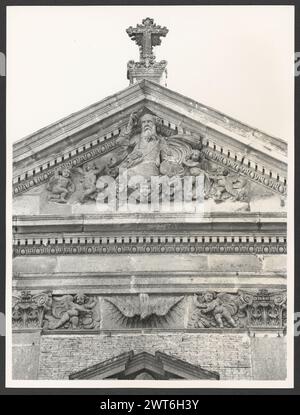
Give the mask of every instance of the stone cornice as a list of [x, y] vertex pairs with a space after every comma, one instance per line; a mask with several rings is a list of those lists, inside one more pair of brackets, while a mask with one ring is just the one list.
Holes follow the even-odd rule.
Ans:
[[79, 289], [94, 295], [108, 295], [140, 293], [157, 294], [161, 294], [163, 289], [164, 294], [179, 294], [186, 295], [207, 289], [219, 289], [217, 291], [236, 292], [237, 288], [252, 289], [264, 288], [271, 289], [286, 289], [286, 273], [280, 272], [217, 272], [203, 271], [199, 271], [179, 272], [180, 271], [164, 272], [152, 272], [148, 271], [140, 272], [134, 272], [134, 275], [127, 272], [123, 273], [107, 272], [99, 273], [63, 273], [41, 274], [16, 273], [13, 277], [12, 284], [14, 290], [18, 291], [30, 289], [32, 290], [51, 290], [54, 295], [68, 294], [72, 294]]
[[[264, 147], [266, 152], [270, 152], [270, 146], [283, 154], [287, 154], [287, 144], [284, 140], [269, 135], [257, 129], [239, 121], [223, 113], [196, 101], [177, 92], [171, 90], [163, 86], [153, 82], [144, 80], [142, 86], [147, 99], [157, 101], [165, 99], [174, 102], [182, 108], [182, 106], [189, 107], [189, 117], [193, 118], [198, 113], [203, 123], [203, 116], [209, 116], [215, 119], [215, 124], [221, 126], [226, 130], [228, 130], [228, 134], [232, 133], [233, 128], [240, 132], [236, 134], [241, 137], [245, 137], [251, 138], [252, 145], [256, 142]], [[247, 139], [243, 144], [248, 145]]]
[[13, 216], [13, 231], [15, 236], [23, 234], [46, 233], [57, 233], [65, 231], [77, 233], [104, 231], [112, 232], [117, 231], [120, 233], [134, 231], [147, 231], [151, 230], [156, 232], [174, 230], [174, 223], [178, 231], [184, 230], [190, 233], [192, 231], [200, 231], [217, 232], [224, 231], [228, 232], [228, 226], [230, 223], [230, 232], [277, 232], [281, 234], [286, 234], [286, 213], [268, 213], [234, 212], [222, 213], [214, 212], [201, 214], [187, 213], [110, 213], [100, 213], [98, 214], [87, 214], [67, 216], [53, 215], [28, 215]]
[[79, 130], [83, 130], [101, 120], [109, 117], [119, 111], [125, 101], [129, 107], [132, 104], [130, 100], [135, 101], [138, 95], [140, 100], [144, 98], [141, 94], [141, 89], [139, 84], [135, 84], [104, 99], [64, 118], [20, 140], [13, 145], [13, 158], [15, 163], [33, 154], [60, 141]]
[[[39, 151], [39, 146], [46, 144], [49, 146], [54, 143], [49, 142], [49, 136], [56, 142], [62, 139], [71, 132], [73, 133], [74, 127], [86, 128], [88, 123], [100, 120], [102, 114], [108, 116], [107, 108], [119, 110], [124, 101], [142, 92], [144, 98], [151, 99], [154, 92], [159, 94], [159, 97], [163, 96], [177, 102], [178, 104], [190, 107], [190, 111], [201, 113], [205, 115], [209, 115], [223, 122], [225, 129], [233, 123], [239, 128], [244, 130], [252, 134], [254, 138], [253, 142], [257, 141], [261, 143], [265, 146], [267, 143], [279, 151], [286, 154], [287, 150], [287, 144], [284, 140], [270, 136], [256, 129], [238, 121], [222, 113], [202, 104], [171, 90], [153, 82], [147, 80], [143, 80], [88, 107], [56, 122], [20, 140], [14, 144], [14, 159], [19, 156], [27, 152], [31, 153], [36, 146]], [[260, 138], [255, 140], [255, 133]], [[271, 149], [265, 147], [266, 152]], [[228, 132], [232, 131], [229, 128]]]
[[14, 145], [14, 194], [18, 194], [44, 182], [48, 180], [58, 166], [80, 165], [89, 160], [107, 153], [115, 148], [114, 138], [119, 134], [130, 112], [141, 106], [146, 106], [161, 116], [163, 123], [176, 133], [201, 134], [204, 141], [206, 153], [208, 158], [222, 163], [246, 176], [252, 181], [259, 183], [279, 193], [286, 194], [287, 145], [284, 141], [270, 136], [227, 117], [222, 114], [152, 82], [144, 80], [100, 102], [43, 129], [19, 142]]
[[206, 215], [202, 217], [196, 217], [192, 215], [151, 215], [109, 215], [101, 217], [94, 215], [67, 218], [38, 216], [34, 217], [13, 217], [13, 223], [14, 238], [13, 245], [14, 255], [92, 255], [137, 254], [226, 254], [286, 254], [286, 223], [285, 216], [281, 214], [269, 215], [252, 214], [248, 213], [243, 215], [241, 213], [224, 215]]

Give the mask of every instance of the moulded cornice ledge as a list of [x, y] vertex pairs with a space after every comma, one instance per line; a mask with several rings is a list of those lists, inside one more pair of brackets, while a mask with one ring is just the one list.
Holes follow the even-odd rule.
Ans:
[[286, 233], [286, 213], [261, 214], [257, 213], [239, 213], [214, 213], [201, 215], [189, 214], [160, 214], [156, 213], [150, 214], [115, 214], [60, 216], [39, 215], [21, 216], [14, 216], [12, 221], [14, 234], [36, 233], [55, 232], [61, 232], [65, 231], [74, 232], [94, 232], [102, 230], [115, 232], [118, 228], [122, 233], [132, 230], [153, 232], [202, 231], [211, 232], [224, 231], [224, 223], [228, 233], [228, 225], [230, 225], [230, 232], [239, 231], [248, 231], [257, 232], [276, 231], [276, 233]]

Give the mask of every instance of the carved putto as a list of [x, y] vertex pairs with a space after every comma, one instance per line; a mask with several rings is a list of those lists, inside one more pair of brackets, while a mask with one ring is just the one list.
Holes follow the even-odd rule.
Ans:
[[147, 294], [142, 293], [137, 296], [131, 296], [109, 297], [105, 298], [106, 302], [112, 305], [111, 310], [111, 315], [113, 319], [121, 323], [122, 326], [130, 328], [143, 327], [149, 328], [154, 327], [160, 327], [176, 316], [178, 312], [178, 307], [184, 297], [172, 296], [173, 297], [165, 296], [150, 296]]
[[217, 293], [210, 291], [208, 291], [202, 294], [194, 296], [194, 303], [196, 307], [196, 311], [192, 317], [192, 321], [195, 327], [203, 328], [206, 327], [224, 327], [224, 325], [228, 327], [237, 327], [239, 317], [243, 316], [240, 312], [246, 307], [247, 303], [244, 303], [239, 296], [226, 293]]
[[207, 291], [194, 296], [194, 308], [189, 321], [189, 327], [198, 328], [224, 328], [236, 327], [243, 328], [277, 328], [284, 329], [286, 322], [286, 293], [281, 291], [270, 292], [264, 289], [257, 292], [249, 292], [240, 290], [236, 293], [230, 293]]
[[[123, 201], [129, 200], [131, 194], [140, 193], [137, 199], [138, 203], [149, 203], [153, 198], [153, 178], [165, 178], [168, 186], [173, 191], [167, 190], [170, 201], [178, 200], [174, 192], [176, 186], [186, 189], [184, 181], [189, 176], [192, 181], [192, 190], [191, 201], [199, 202], [200, 198], [211, 199], [216, 203], [231, 201], [245, 202], [245, 209], [249, 211], [249, 184], [246, 178], [217, 165], [208, 160], [203, 149], [202, 138], [196, 135], [178, 134], [173, 135], [162, 123], [160, 119], [146, 109], [132, 113], [126, 126], [115, 140], [116, 150], [101, 158], [92, 160], [66, 169], [56, 169], [47, 186], [49, 201], [59, 203], [95, 203], [110, 195], [112, 200]], [[165, 200], [166, 188], [159, 183], [159, 201]], [[202, 179], [201, 195], [199, 200], [199, 184], [198, 178]], [[119, 197], [126, 186], [126, 197]], [[179, 195], [179, 199], [185, 197], [183, 193]], [[111, 187], [111, 180], [115, 181]]]
[[57, 203], [67, 203], [67, 199], [75, 190], [75, 186], [71, 178], [70, 170], [66, 169], [62, 170], [57, 168], [54, 173], [54, 174], [50, 179], [47, 186], [48, 193], [48, 200], [53, 201]]
[[96, 297], [91, 297], [79, 292], [74, 295], [52, 296], [51, 304], [47, 309], [44, 316], [43, 328], [46, 330], [65, 329], [75, 330], [88, 329], [95, 329], [99, 328], [100, 320], [100, 314], [98, 301]]
[[230, 173], [227, 169], [219, 168], [214, 172], [208, 174], [209, 182], [209, 188], [207, 196], [212, 198], [218, 203], [229, 199], [235, 201], [249, 201], [248, 196], [248, 184], [247, 179], [234, 173]]
[[80, 181], [82, 183], [83, 191], [83, 192], [80, 198], [80, 202], [83, 203], [88, 199], [96, 199], [97, 191], [96, 185], [97, 177], [100, 174], [101, 170], [93, 163], [86, 163], [81, 169], [79, 166], [78, 171], [81, 173], [82, 177]]

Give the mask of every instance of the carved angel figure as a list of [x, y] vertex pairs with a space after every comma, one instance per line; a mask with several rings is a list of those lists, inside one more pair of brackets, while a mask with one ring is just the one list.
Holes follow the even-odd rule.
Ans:
[[211, 181], [211, 185], [210, 194], [216, 202], [221, 202], [230, 199], [236, 201], [248, 201], [248, 183], [247, 179], [241, 176], [234, 173], [230, 173], [227, 169], [219, 168], [214, 174], [210, 174], [209, 177]]
[[[188, 159], [184, 160], [182, 164], [187, 168], [188, 174], [194, 178], [202, 174], [204, 175], [204, 197], [207, 198], [211, 187], [211, 182], [210, 178], [208, 174], [209, 169], [209, 165], [208, 161], [202, 155], [200, 149], [193, 149]], [[192, 200], [196, 199], [196, 182], [195, 178], [193, 182], [192, 195]]]
[[47, 186], [47, 190], [51, 193], [47, 196], [49, 201], [54, 201], [58, 203], [66, 203], [68, 198], [69, 194], [75, 192], [75, 186], [70, 177], [70, 171], [67, 169], [61, 170], [59, 169], [54, 172], [54, 175], [50, 179]]
[[[127, 154], [128, 153], [121, 149], [121, 151], [115, 151], [106, 162], [105, 164], [100, 167], [95, 164], [95, 162], [90, 162], [83, 165], [83, 167], [77, 167], [77, 171], [81, 174], [82, 191], [81, 195], [79, 199], [80, 203], [84, 203], [88, 200], [96, 200], [98, 193], [103, 190], [102, 181], [103, 176], [109, 176], [115, 179], [118, 175], [118, 165], [123, 161]], [[105, 179], [103, 183], [106, 183]]]
[[201, 152], [199, 149], [193, 149], [190, 155], [189, 154], [189, 158], [183, 161], [183, 165], [189, 168], [189, 170], [190, 174], [195, 176], [204, 173], [208, 170], [208, 161], [203, 158], [205, 157], [202, 157]]
[[80, 181], [82, 184], [83, 188], [83, 192], [80, 198], [80, 203], [84, 203], [86, 199], [95, 199], [96, 197], [97, 192], [96, 185], [97, 178], [100, 173], [100, 169], [97, 168], [94, 163], [87, 163], [82, 167], [84, 168], [78, 168], [79, 172], [83, 175]]
[[104, 300], [113, 305], [114, 309], [113, 313], [116, 317], [119, 320], [126, 326], [133, 327], [148, 326], [146, 327], [158, 327], [163, 321], [167, 321], [168, 316], [182, 300], [185, 297], [164, 297], [150, 296], [147, 294], [140, 294], [139, 296], [131, 297], [128, 296], [124, 297], [109, 297]]
[[47, 329], [52, 330], [60, 328], [83, 329], [93, 329], [99, 326], [100, 317], [97, 308], [97, 301], [95, 298], [91, 298], [81, 293], [74, 295], [65, 295], [61, 297], [53, 297], [52, 304], [51, 306], [45, 314], [44, 319], [44, 328]]
[[[243, 303], [239, 296], [227, 293], [221, 293], [217, 294], [213, 292], [209, 291], [198, 297], [195, 293], [194, 300], [194, 305], [201, 310], [200, 315], [199, 323], [200, 327], [208, 327], [211, 325], [216, 325], [219, 327], [224, 327], [224, 322], [228, 323], [229, 326], [233, 327], [237, 327], [237, 323], [235, 319], [239, 318], [238, 317], [238, 312], [247, 306], [247, 303]], [[214, 321], [211, 322], [202, 315], [212, 316]]]

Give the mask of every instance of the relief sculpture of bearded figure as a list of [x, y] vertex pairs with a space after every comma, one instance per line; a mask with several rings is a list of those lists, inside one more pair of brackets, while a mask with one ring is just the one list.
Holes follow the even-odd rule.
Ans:
[[141, 129], [141, 133], [134, 135], [132, 134], [134, 126], [138, 123], [137, 113], [133, 113], [130, 117], [128, 125], [125, 131], [119, 138], [119, 143], [130, 147], [134, 145], [134, 148], [127, 158], [119, 167], [127, 171], [128, 179], [134, 176], [142, 176], [148, 178], [152, 176], [156, 176], [160, 174], [160, 164], [167, 156], [172, 157], [165, 138], [157, 134], [156, 125], [156, 118], [152, 115], [148, 113], [144, 114], [140, 119]]
[[[165, 137], [158, 132], [158, 118], [152, 114], [144, 113], [141, 117], [136, 113], [132, 113], [126, 128], [120, 135], [118, 139], [118, 143], [126, 147], [129, 153], [127, 157], [119, 166], [119, 174], [126, 176], [127, 189], [130, 195], [135, 190], [139, 189], [139, 196], [136, 198], [141, 202], [149, 202], [151, 191], [151, 177], [158, 176], [167, 176], [170, 182], [182, 178], [185, 170], [182, 164], [183, 161], [190, 150], [190, 146], [181, 139], [185, 137], [177, 135]], [[143, 183], [139, 180], [144, 178]], [[124, 188], [119, 186], [119, 190]], [[169, 195], [172, 199], [173, 194]]]

